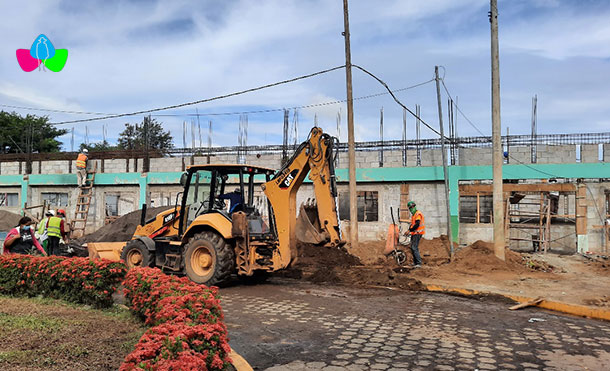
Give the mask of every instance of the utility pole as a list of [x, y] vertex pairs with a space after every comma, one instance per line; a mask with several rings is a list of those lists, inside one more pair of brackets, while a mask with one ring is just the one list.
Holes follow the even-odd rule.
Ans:
[[435, 75], [437, 95], [437, 100], [438, 110], [441, 141], [442, 160], [443, 166], [445, 189], [446, 211], [447, 233], [450, 245], [450, 259], [453, 260], [454, 256], [453, 238], [452, 231], [449, 196], [449, 185], [447, 159], [447, 155], [445, 146], [444, 125], [443, 126], [442, 111], [440, 89], [440, 81], [438, 71], [438, 66], [435, 66]]
[[498, 13], [497, 6], [497, 0], [490, 0], [490, 12], [489, 14], [491, 26], [491, 53], [492, 75], [492, 138], [493, 180], [493, 213], [494, 235], [494, 252], [496, 257], [503, 261], [505, 260], [505, 246], [504, 221], [503, 192], [502, 168], [503, 164], [502, 153], [500, 103], [499, 57], [498, 28], [497, 17]]
[[348, 4], [348, 0], [343, 0], [344, 12], [344, 30], [343, 35], [345, 39], [346, 77], [347, 101], [347, 107], [348, 135], [349, 187], [350, 215], [350, 242], [352, 247], [358, 246], [358, 230], [357, 207], [356, 180], [355, 148], [354, 135], [353, 101], [352, 88], [352, 72], [350, 44], [349, 21]]

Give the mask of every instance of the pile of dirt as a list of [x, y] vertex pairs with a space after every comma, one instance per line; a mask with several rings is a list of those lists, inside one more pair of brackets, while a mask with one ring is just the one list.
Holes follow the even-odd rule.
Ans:
[[[137, 210], [123, 216], [92, 233], [85, 236], [77, 240], [78, 243], [95, 242], [116, 242], [127, 241], [131, 239], [136, 229], [140, 222], [141, 210]], [[161, 212], [174, 207], [175, 206], [162, 206], [158, 207], [147, 209], [146, 216], [147, 221]]]
[[594, 259], [589, 259], [586, 264], [593, 270], [597, 273], [604, 276], [610, 276], [610, 259], [606, 258], [599, 257]]
[[493, 244], [479, 240], [472, 244], [458, 251], [455, 255], [454, 261], [445, 266], [449, 268], [460, 271], [475, 271], [479, 273], [484, 273], [496, 271], [509, 271], [514, 272], [526, 270], [523, 259], [520, 254], [505, 248], [505, 262], [495, 257]]
[[[291, 268], [279, 274], [284, 277], [302, 279], [315, 283], [336, 284], [343, 284], [353, 286], [386, 286], [407, 289], [419, 290], [423, 287], [419, 281], [404, 274], [398, 274], [391, 270], [390, 265], [380, 266], [371, 266], [363, 265], [363, 259], [350, 253], [352, 249], [348, 251], [344, 248], [330, 248], [298, 243], [298, 259], [296, 264]], [[375, 248], [377, 247], [371, 244]]]
[[3, 232], [7, 232], [9, 231], [16, 226], [19, 221], [21, 217], [20, 215], [4, 210], [0, 210], [0, 231]]

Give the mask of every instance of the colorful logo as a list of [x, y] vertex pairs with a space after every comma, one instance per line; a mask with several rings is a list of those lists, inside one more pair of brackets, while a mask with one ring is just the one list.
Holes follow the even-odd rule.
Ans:
[[63, 69], [67, 61], [68, 53], [68, 49], [56, 49], [48, 37], [41, 33], [34, 41], [30, 49], [18, 49], [16, 52], [18, 62], [23, 71], [30, 72], [37, 68], [44, 71], [48, 69], [54, 72], [58, 72]]

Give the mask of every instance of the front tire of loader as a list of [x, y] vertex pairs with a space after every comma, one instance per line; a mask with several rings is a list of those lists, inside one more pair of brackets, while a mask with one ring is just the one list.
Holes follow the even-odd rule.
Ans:
[[184, 254], [184, 262], [186, 274], [192, 282], [209, 285], [218, 285], [228, 281], [235, 268], [235, 255], [233, 247], [225, 241], [223, 237], [213, 232], [201, 232], [192, 237], [186, 247]]
[[150, 267], [153, 265], [154, 257], [146, 247], [144, 243], [138, 240], [132, 240], [127, 243], [123, 250], [121, 254], [121, 258], [125, 263], [128, 269], [136, 267]]

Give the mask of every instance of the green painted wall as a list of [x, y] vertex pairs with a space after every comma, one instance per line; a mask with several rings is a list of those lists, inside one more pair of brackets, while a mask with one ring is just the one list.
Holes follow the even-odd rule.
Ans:
[[[585, 178], [594, 179], [610, 177], [610, 163], [572, 163], [568, 164], [512, 164], [503, 166], [503, 179], [509, 179]], [[356, 170], [356, 176], [357, 182], [426, 182], [443, 180], [443, 169], [440, 165], [436, 167], [378, 168], [365, 168]], [[140, 203], [145, 201], [149, 185], [160, 185], [167, 184], [178, 185], [182, 172], [153, 172], [149, 173], [97, 173], [94, 184], [100, 186], [125, 185], [139, 185]], [[453, 229], [454, 240], [457, 241], [459, 234], [459, 181], [492, 179], [492, 166], [450, 166], [449, 171], [449, 200], [451, 221]], [[27, 200], [29, 186], [64, 185], [71, 185], [76, 187], [77, 180], [75, 174], [33, 174], [28, 176], [18, 175], [0, 175], [0, 187], [7, 186], [21, 186], [21, 203], [23, 208]], [[337, 182], [348, 182], [348, 169], [337, 169]]]

